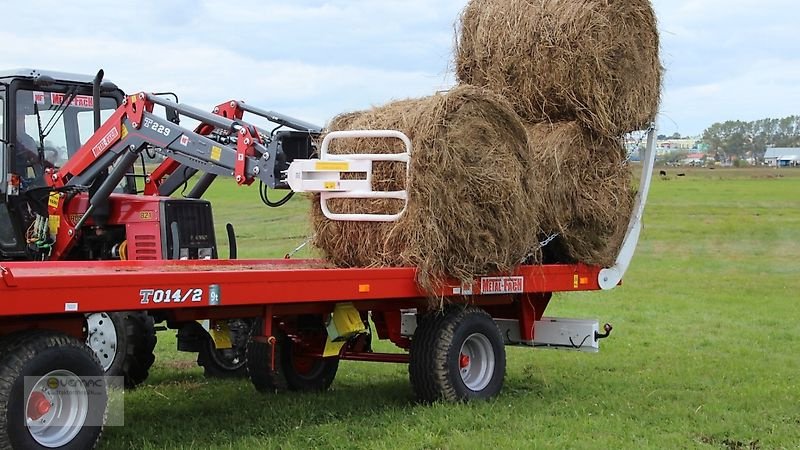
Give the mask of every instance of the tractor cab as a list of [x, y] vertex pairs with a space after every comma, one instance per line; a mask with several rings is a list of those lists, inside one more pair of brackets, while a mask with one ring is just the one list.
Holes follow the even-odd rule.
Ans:
[[[26, 69], [0, 72], [0, 260], [26, 259], [26, 233], [31, 225], [34, 211], [46, 195], [45, 169], [61, 167], [94, 133], [96, 125], [109, 117], [122, 102], [124, 93], [112, 83], [93, 76]], [[134, 189], [122, 185], [123, 190]]]

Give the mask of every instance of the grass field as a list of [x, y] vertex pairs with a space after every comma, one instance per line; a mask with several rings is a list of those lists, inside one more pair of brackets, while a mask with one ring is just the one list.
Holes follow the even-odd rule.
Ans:
[[[414, 402], [405, 366], [343, 362], [330, 393], [258, 395], [247, 381], [207, 381], [193, 362], [193, 355], [175, 352], [174, 331], [159, 333], [158, 358], [147, 384], [125, 395], [125, 427], [107, 427], [103, 448], [373, 448], [702, 448], [745, 449], [800, 448], [800, 216], [800, 170], [748, 169], [698, 169], [668, 180], [654, 179], [645, 219], [645, 230], [624, 286], [609, 293], [586, 293], [558, 296], [547, 313], [552, 316], [593, 317], [613, 323], [616, 329], [597, 355], [509, 347], [506, 385], [499, 399], [468, 405], [419, 405]], [[303, 241], [308, 232], [305, 200], [298, 198], [282, 209], [270, 210], [261, 206], [255, 189], [239, 189], [231, 184], [219, 184], [211, 194], [220, 231], [227, 220], [237, 225], [241, 257], [281, 256]]]

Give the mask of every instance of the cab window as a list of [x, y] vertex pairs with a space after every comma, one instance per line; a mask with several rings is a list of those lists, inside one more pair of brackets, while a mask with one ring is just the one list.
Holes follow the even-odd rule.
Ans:
[[[47, 165], [60, 167], [90, 138], [94, 131], [92, 110], [93, 100], [91, 96], [83, 95], [68, 96], [66, 93], [19, 90], [17, 94], [17, 109], [18, 119], [17, 141], [24, 147], [32, 146], [37, 154], [40, 146]], [[103, 97], [101, 101], [101, 119], [106, 120], [117, 107], [115, 98]]]
[[[79, 111], [77, 114], [77, 121], [79, 140], [81, 145], [85, 144], [94, 133], [94, 120], [92, 111]], [[101, 124], [105, 122], [114, 113], [113, 104], [111, 109], [101, 109]]]

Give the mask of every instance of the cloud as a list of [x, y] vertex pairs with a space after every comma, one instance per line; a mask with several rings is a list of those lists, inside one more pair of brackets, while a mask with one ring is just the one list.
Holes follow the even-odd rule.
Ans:
[[[686, 123], [701, 123], [702, 128], [691, 131], [696, 133], [716, 122], [731, 120], [744, 120], [748, 121], [766, 118], [778, 118], [799, 114], [797, 100], [800, 100], [800, 86], [796, 82], [800, 77], [800, 60], [788, 61], [781, 59], [764, 59], [749, 62], [746, 70], [720, 78], [713, 83], [705, 84], [689, 85], [672, 89], [662, 108], [662, 116], [660, 121], [662, 130], [676, 131], [686, 133]], [[784, 101], [792, 98], [795, 101]]]
[[743, 0], [735, 2], [724, 0], [655, 0], [654, 4], [658, 16], [662, 39], [662, 57], [666, 70], [661, 126], [668, 135], [675, 131], [685, 134], [698, 134], [714, 122], [728, 120], [747, 120], [797, 114], [800, 101], [800, 92], [796, 86], [797, 70], [800, 61], [796, 49], [796, 34], [793, 13], [796, 9], [796, 2], [786, 0]]
[[[47, 4], [50, 17], [60, 17], [64, 20], [46, 20], [53, 26], [41, 27], [42, 14], [20, 10], [18, 20], [0, 34], [4, 43], [0, 55], [7, 67], [23, 66], [92, 74], [102, 66], [107, 75], [126, 91], [175, 91], [186, 102], [206, 108], [231, 98], [237, 98], [288, 114], [303, 115], [306, 120], [322, 123], [338, 112], [364, 108], [396, 98], [427, 95], [454, 82], [447, 70], [452, 41], [442, 36], [451, 32], [451, 27], [417, 29], [404, 33], [389, 29], [414, 21], [408, 13], [382, 30], [379, 21], [357, 14], [358, 2], [331, 2], [312, 5], [282, 2], [244, 2], [235, 8], [228, 2], [207, 1], [198, 4], [168, 5], [166, 9], [157, 6], [155, 2], [144, 2], [137, 9], [123, 4], [113, 15], [131, 20], [108, 21], [109, 8], [94, 9], [54, 2]], [[402, 2], [377, 2], [381, 7], [360, 6], [369, 16], [394, 14], [401, 10]], [[423, 2], [415, 2], [422, 21], [440, 18], [440, 10], [423, 7]], [[88, 11], [77, 25], [73, 18], [77, 11]], [[422, 65], [420, 58], [433, 61]]]
[[[100, 67], [126, 91], [176, 91], [186, 103], [206, 108], [230, 98], [242, 98], [254, 104], [321, 123], [337, 113], [367, 107], [397, 98], [425, 95], [453, 84], [452, 65], [454, 25], [467, 0], [291, 0], [186, 0], [168, 1], [145, 0], [117, 3], [86, 1], [41, 0], [6, 4], [6, 22], [0, 34], [0, 57], [6, 67], [27, 66], [93, 74]], [[698, 133], [717, 120], [796, 113], [800, 98], [796, 86], [797, 49], [794, 0], [654, 0], [662, 35], [662, 57], [666, 68], [662, 125], [665, 132]]]

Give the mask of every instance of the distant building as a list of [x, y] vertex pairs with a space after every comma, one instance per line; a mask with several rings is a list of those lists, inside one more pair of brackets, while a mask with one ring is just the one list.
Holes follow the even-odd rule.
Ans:
[[683, 165], [693, 166], [702, 165], [706, 157], [705, 153], [689, 153], [680, 163]]
[[767, 165], [774, 167], [791, 167], [800, 166], [800, 148], [769, 148], [765, 150], [764, 159]]
[[664, 148], [668, 148], [674, 151], [677, 150], [688, 150], [697, 149], [698, 139], [694, 138], [683, 138], [679, 139], [674, 139], [658, 140], [658, 146]]
[[704, 145], [701, 143], [699, 138], [682, 138], [680, 139], [672, 139], [658, 140], [656, 152], [660, 156], [666, 155], [671, 153], [678, 152], [705, 151], [700, 147]]

